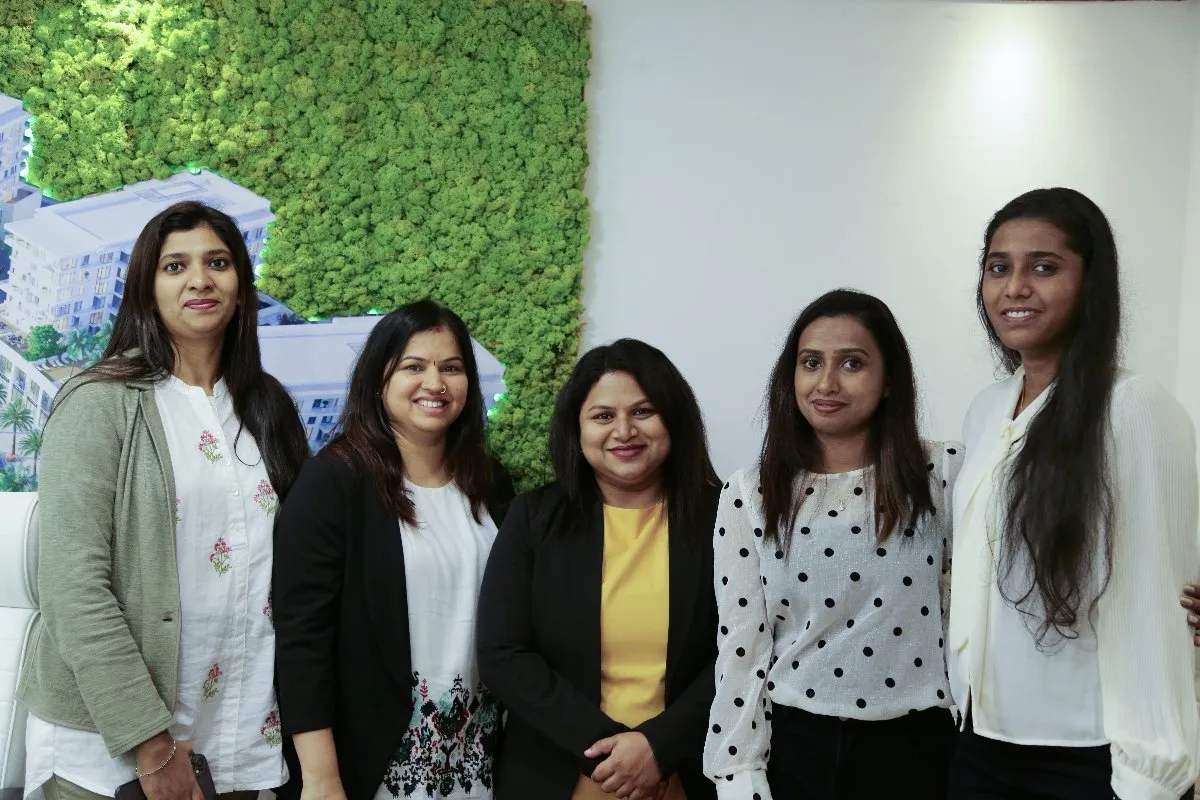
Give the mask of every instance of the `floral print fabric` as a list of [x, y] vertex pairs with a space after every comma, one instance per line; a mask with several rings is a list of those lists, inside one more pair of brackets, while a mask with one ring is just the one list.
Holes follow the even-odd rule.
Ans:
[[[180, 592], [179, 678], [172, 737], [188, 741], [208, 759], [218, 792], [269, 789], [282, 785], [288, 777], [282, 756], [280, 719], [273, 686], [274, 632], [271, 616], [272, 529], [278, 501], [253, 437], [239, 423], [224, 384], [219, 381], [210, 395], [171, 376], [155, 385], [155, 400], [164, 428], [174, 482], [174, 515], [162, 522], [173, 527]], [[110, 758], [99, 734], [69, 729], [31, 717], [27, 734], [28, 763], [27, 786], [38, 787], [54, 772], [94, 793], [109, 796], [132, 775], [132, 757]]]
[[466, 496], [452, 483], [439, 489], [408, 485], [420, 525], [411, 527], [399, 522], [404, 554], [412, 664], [413, 712], [406, 732], [391, 761], [374, 799], [421, 798], [428, 800], [492, 800], [492, 769], [500, 723], [500, 711], [495, 700], [480, 683], [475, 656], [474, 622], [479, 586], [497, 528], [489, 517], [476, 524]]

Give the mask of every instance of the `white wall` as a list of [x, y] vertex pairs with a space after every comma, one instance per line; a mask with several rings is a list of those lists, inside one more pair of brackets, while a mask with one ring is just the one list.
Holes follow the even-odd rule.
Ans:
[[[1176, 380], [1185, 204], [1188, 190], [1197, 28], [1193, 3], [990, 3], [893, 0], [589, 0], [593, 21], [590, 194], [594, 216], [585, 280], [586, 347], [627, 335], [646, 339], [667, 351], [694, 386], [705, 410], [717, 470], [725, 474], [753, 459], [761, 436], [757, 419], [768, 371], [794, 314], [823, 291], [843, 284], [871, 291], [888, 301], [908, 335], [920, 371], [928, 436], [956, 439], [969, 399], [994, 375], [971, 297], [984, 224], [995, 209], [1029, 187], [1067, 184], [1088, 193], [1110, 214], [1119, 235], [1128, 299], [1128, 362], [1173, 387]], [[1193, 264], [1200, 270], [1200, 243], [1193, 243]]]
[[1191, 132], [1191, 156], [1188, 199], [1184, 216], [1184, 247], [1180, 297], [1180, 328], [1176, 393], [1187, 409], [1196, 425], [1200, 428], [1200, 3], [1194, 3], [1193, 10], [1196, 49], [1194, 55], [1193, 116]]

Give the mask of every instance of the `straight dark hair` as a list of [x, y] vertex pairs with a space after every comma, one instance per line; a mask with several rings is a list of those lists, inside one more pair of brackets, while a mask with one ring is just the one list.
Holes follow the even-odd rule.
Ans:
[[[1042, 622], [1037, 634], [1039, 646], [1052, 630], [1064, 638], [1076, 638], [1081, 606], [1093, 609], [1111, 573], [1113, 504], [1108, 477], [1107, 437], [1109, 408], [1118, 365], [1121, 318], [1117, 251], [1111, 226], [1099, 207], [1080, 192], [1065, 188], [1033, 190], [1011, 201], [995, 214], [986, 229], [976, 298], [978, 313], [1000, 364], [1011, 374], [1022, 364], [1020, 353], [1006, 347], [990, 323], [983, 297], [983, 282], [993, 236], [1004, 223], [1019, 219], [1037, 219], [1053, 225], [1064, 233], [1069, 248], [1083, 259], [1084, 271], [1078, 303], [1058, 365], [1057, 377], [1041, 410], [1030, 423], [1021, 448], [1007, 472], [1007, 512], [1000, 572], [1001, 595], [1019, 607], [1035, 593], [1040, 597]], [[1104, 553], [1105, 573], [1094, 596], [1089, 596], [1093, 578], [1092, 559], [1098, 544]], [[1009, 586], [1017, 568], [1030, 568], [1032, 580], [1024, 587]]]
[[568, 530], [575, 533], [599, 499], [599, 490], [593, 469], [584, 456], [581, 447], [580, 414], [584, 401], [595, 384], [607, 373], [626, 373], [635, 380], [662, 419], [670, 437], [670, 449], [663, 465], [663, 485], [670, 527], [698, 546], [706, 545], [712, 537], [712, 520], [705, 510], [705, 488], [719, 486], [720, 482], [710, 460], [702, 414], [692, 389], [675, 366], [662, 351], [642, 341], [626, 338], [590, 350], [580, 358], [567, 382], [558, 394], [550, 425], [550, 451], [557, 481], [567, 495], [572, 518], [579, 523]]
[[412, 336], [425, 331], [446, 330], [457, 340], [469, 386], [463, 409], [446, 431], [445, 460], [453, 480], [469, 500], [475, 520], [480, 523], [494, 474], [485, 443], [483, 394], [472, 343], [466, 324], [452, 310], [426, 299], [402, 306], [382, 317], [373, 328], [354, 366], [344, 407], [335, 434], [322, 449], [371, 479], [389, 511], [411, 525], [417, 524], [413, 502], [405, 484], [405, 465], [383, 400], [384, 389], [397, 369]]
[[[231, 253], [238, 280], [238, 305], [224, 333], [219, 367], [241, 427], [250, 432], [258, 448], [277, 496], [283, 501], [310, 450], [294, 403], [280, 382], [263, 370], [257, 333], [257, 295], [252, 264], [237, 223], [225, 213], [199, 202], [185, 201], [170, 206], [150, 220], [139, 235], [130, 254], [125, 293], [115, 319], [110, 340], [99, 362], [78, 375], [76, 387], [90, 381], [153, 382], [173, 373], [176, 357], [173, 342], [158, 312], [155, 296], [155, 283], [163, 247], [169, 234], [209, 227]], [[236, 437], [232, 450], [237, 453]]]
[[790, 331], [772, 372], [768, 389], [767, 427], [759, 461], [766, 538], [787, 544], [806, 495], [795, 486], [798, 477], [805, 481], [824, 468], [820, 445], [812, 426], [799, 411], [795, 387], [799, 342], [805, 330], [818, 319], [847, 316], [861, 322], [878, 346], [883, 359], [887, 392], [870, 419], [870, 436], [875, 477], [874, 495], [876, 538], [882, 543], [902, 524], [913, 528], [922, 515], [934, 513], [927, 456], [918, 433], [916, 383], [908, 345], [888, 305], [872, 295], [849, 289], [837, 289], [817, 298], [799, 314]]

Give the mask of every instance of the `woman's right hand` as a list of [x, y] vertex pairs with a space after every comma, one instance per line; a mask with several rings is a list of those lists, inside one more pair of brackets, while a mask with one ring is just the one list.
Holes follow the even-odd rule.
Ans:
[[136, 752], [136, 761], [139, 772], [146, 773], [139, 781], [147, 800], [204, 800], [203, 794], [197, 781], [191, 764], [192, 746], [190, 742], [179, 741], [174, 744], [175, 752], [164, 768], [157, 769], [171, 754], [172, 742], [169, 734], [164, 732], [139, 745]]
[[327, 778], [312, 778], [304, 775], [300, 800], [346, 800], [346, 796], [339, 776], [334, 776]]

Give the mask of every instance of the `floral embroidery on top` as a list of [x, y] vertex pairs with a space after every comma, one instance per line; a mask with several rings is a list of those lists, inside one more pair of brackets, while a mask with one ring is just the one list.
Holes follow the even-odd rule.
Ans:
[[262, 612], [263, 616], [273, 625], [273, 596], [269, 592], [266, 605], [263, 607]]
[[218, 694], [220, 679], [224, 674], [216, 662], [210, 668], [202, 687], [202, 694], [205, 700], [211, 700]]
[[230, 568], [230, 559], [231, 549], [223, 538], [218, 538], [213, 547], [213, 551], [209, 556], [209, 560], [216, 572], [220, 575], [226, 574]]
[[257, 490], [253, 499], [256, 504], [265, 512], [269, 514], [274, 514], [278, 509], [278, 500], [274, 489], [267, 480], [260, 480], [257, 485]]
[[213, 433], [205, 429], [201, 434], [198, 449], [210, 463], [216, 463], [222, 458], [218, 443]]
[[272, 711], [266, 718], [260, 730], [260, 733], [270, 747], [277, 747], [281, 745], [282, 741], [281, 726], [279, 716], [277, 711]]
[[492, 763], [498, 739], [500, 712], [495, 699], [480, 685], [474, 693], [464, 687], [461, 675], [455, 678], [452, 687], [435, 700], [431, 699], [427, 681], [413, 671], [414, 715], [400, 745], [394, 754], [383, 780], [384, 786], [393, 797], [410, 797], [422, 792], [428, 798], [449, 796], [459, 786], [468, 793], [476, 782], [491, 789]]

